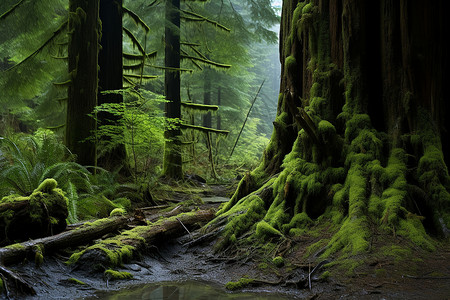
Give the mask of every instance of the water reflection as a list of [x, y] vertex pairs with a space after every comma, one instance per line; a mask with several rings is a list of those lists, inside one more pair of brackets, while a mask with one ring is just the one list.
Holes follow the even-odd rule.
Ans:
[[234, 299], [263, 300], [288, 299], [279, 295], [255, 293], [228, 293], [223, 290], [201, 282], [180, 282], [175, 285], [172, 281], [171, 283], [150, 284], [126, 288], [117, 291], [105, 292], [98, 292], [92, 299], [111, 299], [109, 300], [128, 299], [175, 300], [209, 300], [213, 299], [222, 300]]

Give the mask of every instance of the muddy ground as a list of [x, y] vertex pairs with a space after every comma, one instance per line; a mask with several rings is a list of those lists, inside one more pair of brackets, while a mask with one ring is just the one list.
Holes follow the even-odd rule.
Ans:
[[[107, 281], [101, 274], [75, 270], [65, 265], [65, 257], [58, 256], [46, 257], [43, 266], [37, 269], [33, 262], [25, 262], [11, 268], [33, 285], [38, 295], [27, 299], [80, 299], [92, 296], [98, 291], [117, 290], [126, 286], [148, 283], [196, 280], [212, 283], [225, 291], [224, 286], [228, 281], [235, 281], [244, 276], [274, 283], [281, 278], [300, 278], [299, 284], [287, 284], [273, 285], [260, 282], [255, 286], [247, 286], [243, 291], [247, 291], [282, 294], [289, 299], [335, 299], [339, 298], [352, 299], [450, 299], [450, 251], [448, 247], [443, 247], [432, 253], [421, 253], [421, 262], [394, 262], [388, 258], [374, 261], [359, 267], [352, 276], [342, 275], [332, 276], [325, 280], [319, 278], [324, 269], [315, 273], [312, 279], [310, 290], [306, 279], [309, 271], [305, 266], [296, 268], [288, 267], [277, 268], [273, 266], [263, 270], [258, 266], [262, 260], [255, 258], [247, 260], [235, 260], [228, 257], [219, 257], [213, 254], [210, 244], [189, 248], [180, 244], [189, 241], [190, 237], [186, 236], [151, 249], [143, 258], [124, 265], [121, 270], [130, 272], [134, 278], [128, 281]], [[70, 282], [70, 277], [83, 281], [87, 285], [80, 285]], [[296, 265], [305, 265], [306, 262], [292, 261]], [[292, 254], [287, 260], [294, 260], [296, 254]]]
[[[362, 263], [351, 272], [338, 267], [319, 267], [311, 273], [321, 260], [312, 261], [304, 258], [305, 249], [318, 239], [312, 237], [293, 241], [292, 247], [293, 251], [285, 252], [285, 266], [277, 267], [272, 264], [270, 257], [264, 257], [260, 251], [252, 251], [250, 256], [244, 257], [235, 252], [232, 256], [212, 252], [214, 241], [190, 247], [186, 245], [194, 239], [196, 232], [150, 248], [142, 257], [123, 266], [120, 270], [133, 274], [133, 279], [124, 281], [110, 281], [103, 277], [103, 273], [92, 273], [71, 268], [65, 264], [69, 254], [63, 252], [45, 258], [42, 267], [36, 267], [34, 262], [25, 262], [8, 268], [19, 274], [36, 289], [37, 295], [32, 297], [19, 296], [20, 299], [81, 299], [93, 297], [100, 291], [118, 290], [128, 286], [139, 285], [145, 283], [198, 281], [207, 282], [225, 292], [225, 284], [230, 281], [236, 281], [243, 277], [258, 279], [252, 285], [245, 287], [243, 291], [271, 293], [279, 295], [279, 298], [296, 299], [450, 299], [450, 242], [442, 242], [435, 252], [427, 252], [413, 248], [409, 254], [403, 257], [396, 255], [381, 256], [370, 253], [358, 258]], [[383, 244], [396, 243], [400, 245], [406, 242], [399, 239], [389, 240], [380, 236], [374, 243], [373, 249], [380, 248]], [[223, 199], [216, 198], [211, 202], [203, 205], [202, 208], [217, 207]], [[71, 278], [81, 280], [85, 285], [75, 284]], [[325, 271], [329, 271], [331, 275], [327, 279], [322, 276]], [[7, 299], [4, 293], [0, 299]]]

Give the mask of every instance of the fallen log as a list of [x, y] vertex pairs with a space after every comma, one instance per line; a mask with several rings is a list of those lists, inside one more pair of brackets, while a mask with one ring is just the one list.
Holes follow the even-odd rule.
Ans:
[[200, 210], [187, 213], [183, 213], [169, 218], [162, 219], [152, 224], [144, 226], [138, 226], [130, 230], [125, 231], [115, 237], [104, 240], [99, 240], [93, 245], [79, 252], [73, 254], [69, 259], [68, 263], [73, 265], [77, 268], [100, 271], [118, 266], [128, 261], [142, 251], [151, 244], [163, 239], [173, 238], [185, 234], [186, 229], [191, 229], [211, 220], [216, 216], [214, 210]]
[[91, 222], [84, 223], [81, 227], [68, 231], [63, 232], [56, 235], [28, 241], [7, 246], [0, 249], [0, 265], [4, 266], [22, 261], [25, 258], [31, 258], [40, 260], [37, 256], [45, 254], [48, 254], [57, 250], [80, 245], [86, 243], [88, 243], [108, 233], [115, 232], [127, 226], [128, 220], [127, 216], [117, 216], [113, 217], [100, 219], [91, 223]]

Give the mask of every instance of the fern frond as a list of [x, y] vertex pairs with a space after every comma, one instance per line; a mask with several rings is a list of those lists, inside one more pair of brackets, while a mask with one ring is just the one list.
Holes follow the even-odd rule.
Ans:
[[79, 221], [77, 214], [77, 207], [78, 195], [76, 187], [73, 183], [69, 181], [68, 183], [68, 187], [66, 192], [66, 196], [68, 200], [67, 206], [68, 208], [68, 216], [67, 221], [71, 224], [75, 223]]

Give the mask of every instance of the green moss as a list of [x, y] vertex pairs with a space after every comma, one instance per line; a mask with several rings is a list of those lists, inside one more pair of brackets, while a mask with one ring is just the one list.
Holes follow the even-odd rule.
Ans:
[[35, 263], [38, 267], [42, 265], [44, 258], [43, 253], [44, 255], [43, 246], [39, 244], [38, 244], [34, 246], [33, 247], [33, 251], [35, 254]]
[[266, 222], [267, 221], [261, 220], [263, 221], [258, 222], [256, 226], [256, 235], [259, 237], [264, 238], [275, 237], [279, 237], [283, 236], [281, 232]]
[[248, 230], [264, 217], [266, 211], [264, 208], [265, 205], [263, 201], [260, 197], [256, 195], [257, 192], [254, 194], [249, 195], [241, 199], [229, 210], [225, 213], [222, 214], [223, 217], [232, 216], [229, 221], [225, 227], [224, 232], [224, 239], [216, 245], [217, 248], [221, 248], [227, 245], [230, 241], [232, 234], [236, 238]]
[[323, 272], [320, 276], [320, 279], [324, 281], [327, 281], [329, 278], [331, 274], [329, 271], [327, 271]]
[[45, 179], [38, 187], [35, 191], [40, 191], [44, 193], [50, 193], [57, 187], [57, 183], [55, 179], [51, 178], [47, 179]]
[[73, 283], [77, 285], [86, 285], [86, 283], [82, 281], [72, 277], [73, 278], [70, 278], [67, 280], [68, 282]]
[[364, 215], [357, 218], [355, 217], [347, 217], [339, 230], [332, 238], [328, 244], [328, 249], [324, 252], [323, 257], [327, 257], [333, 253], [335, 253], [340, 250], [342, 250], [342, 254], [347, 254], [354, 255], [359, 254], [366, 251], [369, 247], [369, 243], [370, 233], [368, 229], [369, 228], [367, 219]]
[[302, 9], [302, 14], [311, 13], [311, 12], [313, 8], [313, 4], [312, 3], [308, 3], [304, 5]]
[[73, 253], [67, 262], [67, 264], [75, 264], [87, 251], [91, 251], [95, 249], [102, 251], [106, 255], [109, 266], [113, 267], [121, 265], [124, 262], [128, 261], [132, 258], [135, 248], [129, 245], [125, 245], [119, 240], [107, 239], [109, 240], [103, 240], [79, 252]]
[[324, 135], [328, 135], [328, 136], [336, 134], [336, 130], [335, 128], [329, 121], [325, 120], [321, 120], [318, 125], [318, 130], [319, 134]]
[[4, 283], [1, 277], [0, 280], [0, 293], [3, 293], [4, 291]]
[[234, 282], [232, 281], [228, 282], [225, 286], [225, 288], [232, 291], [244, 288], [251, 284], [254, 280], [255, 279], [251, 279], [243, 277], [238, 281]]
[[104, 276], [107, 278], [111, 280], [128, 280], [133, 278], [133, 276], [131, 273], [127, 272], [121, 272], [110, 269], [106, 270], [105, 269]]
[[295, 72], [297, 71], [297, 64], [296, 59], [292, 56], [288, 56], [285, 60], [285, 68], [286, 76], [293, 77], [295, 76]]
[[9, 249], [25, 250], [27, 250], [25, 249], [27, 248], [20, 243], [15, 243], [17, 244], [12, 244], [4, 247], [4, 248]]
[[420, 247], [429, 251], [435, 251], [435, 246], [433, 242], [430, 237], [426, 234], [425, 230], [420, 220], [416, 218], [410, 218], [408, 219], [401, 219], [399, 222], [399, 228], [397, 232], [398, 235], [405, 236], [415, 244]]
[[364, 129], [371, 129], [371, 124], [370, 117], [366, 114], [354, 114], [346, 123], [345, 137], [346, 141], [350, 142], [351, 141], [358, 136], [359, 132]]
[[126, 213], [127, 213], [125, 209], [121, 208], [116, 208], [111, 211], [110, 216], [117, 216], [126, 215]]
[[[306, 213], [307, 212], [303, 212], [297, 214], [293, 216], [291, 220], [288, 224], [284, 224], [282, 227], [283, 232], [289, 232], [290, 235], [300, 235], [298, 234], [304, 232], [305, 227], [306, 228], [313, 224], [313, 222], [310, 218]], [[293, 229], [303, 229], [303, 230], [297, 231], [296, 230], [292, 231], [290, 230]]]
[[267, 263], [263, 262], [263, 263], [258, 264], [258, 268], [261, 270], [265, 270], [269, 268], [267, 267], [269, 267]]
[[381, 248], [381, 253], [385, 256], [394, 258], [395, 262], [406, 261], [404, 260], [409, 260], [411, 257], [412, 252], [411, 249], [407, 248], [397, 245], [388, 245], [390, 246], [385, 246]]
[[273, 258], [272, 262], [275, 266], [279, 268], [283, 266], [284, 266], [285, 262], [284, 263], [284, 258], [280, 256], [275, 256], [277, 257]]

